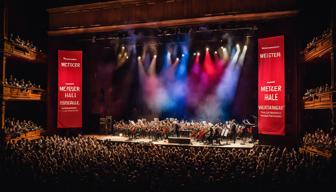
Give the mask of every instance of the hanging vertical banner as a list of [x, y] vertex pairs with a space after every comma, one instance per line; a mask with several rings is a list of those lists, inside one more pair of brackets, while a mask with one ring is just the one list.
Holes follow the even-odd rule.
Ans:
[[284, 36], [277, 36], [268, 38], [258, 39], [258, 61], [259, 65], [258, 72], [258, 124], [259, 134], [274, 135], [285, 135], [285, 74], [284, 51]]
[[58, 53], [58, 105], [57, 128], [82, 128], [82, 51], [67, 51], [59, 50]]

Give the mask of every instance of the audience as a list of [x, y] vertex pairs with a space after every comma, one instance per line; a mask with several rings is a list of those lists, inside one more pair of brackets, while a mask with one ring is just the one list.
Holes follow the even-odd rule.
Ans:
[[316, 132], [312, 133], [306, 133], [304, 137], [303, 138], [303, 145], [309, 147], [314, 147], [321, 150], [326, 151], [330, 151], [336, 150], [336, 137], [329, 134], [321, 130], [317, 130]]
[[26, 120], [20, 121], [21, 120], [16, 120], [13, 118], [7, 118], [5, 121], [5, 125], [3, 131], [4, 129], [4, 134], [8, 136], [8, 135], [12, 138], [18, 137], [28, 132], [36, 130], [40, 130], [43, 128], [30, 120]]
[[331, 35], [331, 31], [333, 31], [329, 28], [324, 31], [323, 32], [320, 36], [313, 38], [313, 40], [311, 42], [307, 43], [307, 45], [304, 51], [304, 53], [306, 53], [315, 48], [317, 48], [315, 47], [319, 44], [317, 43], [321, 43], [319, 41], [325, 38], [326, 38]]
[[24, 40], [18, 35], [17, 34], [15, 38], [14, 36], [15, 35], [11, 33], [10, 35], [10, 39], [9, 39], [11, 43], [21, 47], [23, 47], [29, 50], [36, 52], [42, 52], [42, 50], [38, 50], [38, 48], [32, 43], [33, 42], [28, 40]]
[[329, 92], [333, 90], [333, 87], [328, 85], [327, 83], [325, 86], [321, 86], [311, 89], [307, 89], [303, 97], [304, 102], [305, 101], [309, 101], [314, 100], [314, 98], [316, 99], [320, 96], [317, 94], [322, 93]]
[[117, 143], [107, 140], [102, 141], [92, 138], [79, 136], [71, 138], [52, 136], [31, 141], [21, 140], [15, 143], [9, 143], [1, 147], [0, 166], [0, 173], [3, 179], [3, 185], [8, 185], [12, 191], [21, 187], [26, 190], [30, 187], [35, 190], [58, 191], [184, 191], [285, 191], [297, 190], [310, 191], [325, 190], [334, 185], [336, 173], [334, 161], [315, 156], [306, 155], [298, 152], [295, 148], [289, 149], [270, 146], [256, 146], [251, 149], [231, 149], [208, 147], [165, 146], [136, 143]]
[[6, 78], [2, 83], [3, 86], [7, 86], [23, 89], [33, 89], [33, 88], [37, 89], [41, 89], [40, 85], [36, 85], [32, 83], [28, 80], [28, 81], [23, 80], [25, 79], [18, 80], [11, 75], [10, 75], [9, 79]]

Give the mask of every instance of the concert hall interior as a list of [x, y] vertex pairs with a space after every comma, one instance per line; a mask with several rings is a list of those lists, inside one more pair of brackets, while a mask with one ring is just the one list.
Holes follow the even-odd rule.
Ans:
[[336, 102], [335, 58], [336, 48], [336, 1], [274, 0], [76, 0], [38, 1], [2, 0], [0, 9], [1, 109], [0, 148], [0, 189], [15, 191], [29, 190], [36, 191], [205, 191], [286, 191], [290, 190], [313, 191], [333, 190], [336, 180], [336, 118], [335, 114]]

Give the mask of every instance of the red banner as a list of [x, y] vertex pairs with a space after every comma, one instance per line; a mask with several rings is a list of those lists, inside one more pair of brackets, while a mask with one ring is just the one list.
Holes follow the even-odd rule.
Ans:
[[258, 60], [259, 64], [258, 77], [258, 124], [259, 134], [276, 135], [285, 135], [285, 74], [284, 51], [284, 36], [277, 36], [268, 38], [258, 39]]
[[82, 51], [67, 51], [59, 50], [58, 53], [58, 105], [57, 128], [82, 128]]

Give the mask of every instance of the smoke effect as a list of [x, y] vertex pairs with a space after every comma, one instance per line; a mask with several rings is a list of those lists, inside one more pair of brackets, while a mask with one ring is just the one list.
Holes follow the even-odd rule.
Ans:
[[[111, 41], [112, 48], [105, 49], [104, 55], [107, 59], [102, 64], [92, 65], [94, 73], [93, 81], [98, 81], [92, 88], [96, 92], [92, 98], [92, 111], [102, 114], [111, 115], [117, 118], [172, 117], [183, 119], [222, 121], [231, 118], [233, 105], [236, 95], [241, 70], [244, 65], [247, 48], [239, 38], [235, 41], [235, 37], [226, 33], [222, 35], [210, 38], [209, 42], [203, 39], [209, 38], [209, 34], [200, 37], [189, 34], [183, 34], [177, 37], [163, 39], [153, 36], [146, 36], [130, 30], [127, 37], [123, 40]], [[112, 74], [111, 80], [104, 78], [107, 74]], [[100, 102], [95, 101], [98, 97], [102, 98]], [[114, 52], [110, 55], [106, 55], [108, 51]], [[112, 65], [104, 64], [112, 61]], [[99, 103], [99, 109], [97, 109], [97, 103]], [[96, 60], [99, 60], [98, 53]]]
[[[148, 55], [148, 44], [144, 45], [142, 57], [138, 57], [140, 80], [144, 98], [147, 107], [157, 113], [163, 113], [186, 118], [217, 121], [229, 118], [228, 111], [235, 96], [241, 68], [244, 63], [247, 46], [244, 47], [242, 52], [238, 44], [234, 47], [222, 47], [211, 53], [211, 48], [207, 48], [202, 52], [198, 52], [189, 58], [189, 39], [186, 37], [186, 41], [180, 44], [168, 43], [164, 49], [162, 67], [160, 71], [155, 72], [158, 60], [157, 52], [152, 51]], [[191, 68], [188, 72], [188, 62], [190, 58], [192, 64]], [[152, 50], [157, 50], [153, 46]], [[178, 50], [182, 50], [179, 55]], [[230, 49], [232, 54], [228, 53]], [[202, 53], [204, 57], [200, 57]], [[188, 110], [190, 114], [186, 114]]]

